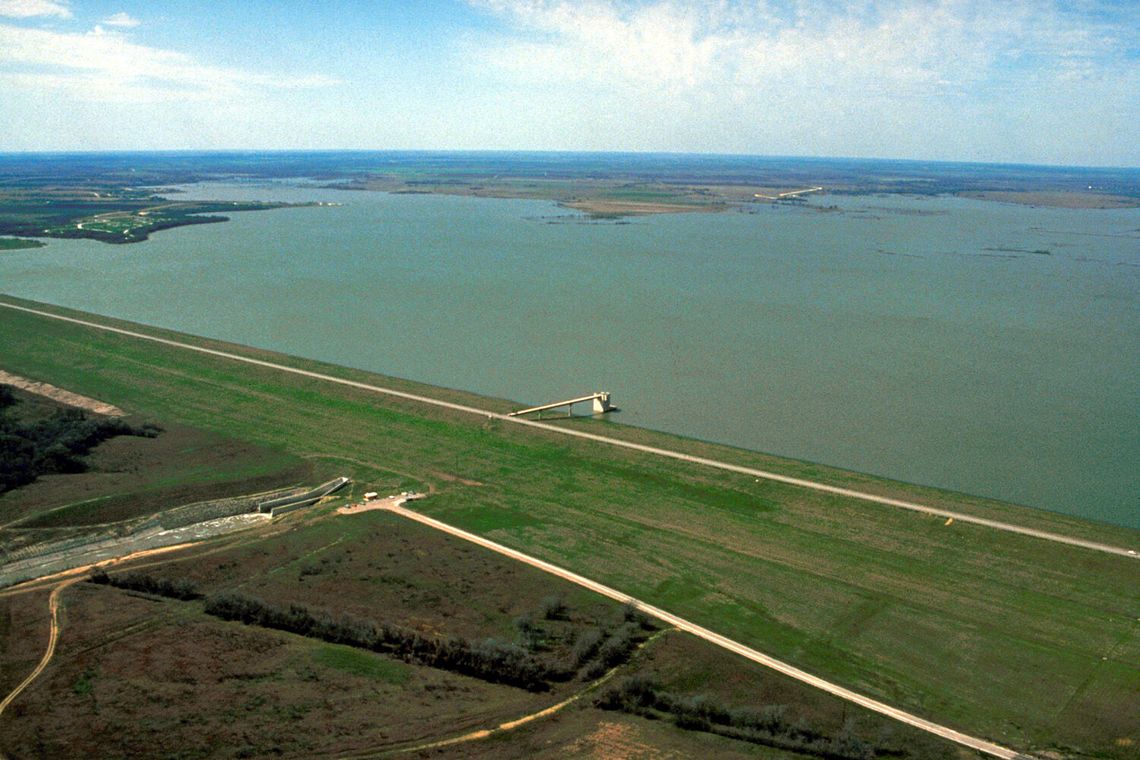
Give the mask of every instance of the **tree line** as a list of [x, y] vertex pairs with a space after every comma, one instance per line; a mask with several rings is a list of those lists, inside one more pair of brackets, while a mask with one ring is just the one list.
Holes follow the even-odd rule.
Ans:
[[[205, 598], [203, 611], [217, 618], [273, 629], [398, 657], [408, 662], [434, 667], [492, 682], [521, 687], [535, 692], [549, 690], [551, 683], [571, 680], [581, 670], [587, 678], [594, 678], [627, 661], [640, 642], [656, 627], [633, 605], [623, 609], [623, 622], [613, 627], [601, 626], [589, 628], [573, 639], [572, 645], [560, 656], [543, 659], [517, 644], [495, 639], [472, 640], [455, 637], [431, 637], [397, 625], [314, 609], [295, 603], [276, 604], [231, 591], [205, 596], [187, 579], [170, 580], [139, 572], [110, 575], [102, 569], [95, 569], [88, 579], [94, 583], [186, 601]], [[544, 600], [544, 619], [566, 620], [567, 610], [564, 602], [549, 604]], [[526, 641], [541, 637], [537, 622], [528, 617], [525, 624], [515, 621]]]
[[157, 578], [148, 574], [137, 572], [111, 576], [103, 568], [98, 568], [92, 572], [89, 579], [92, 583], [157, 595], [183, 601], [199, 599], [203, 596], [192, 582], [184, 578], [173, 580], [165, 578]]
[[549, 688], [549, 680], [559, 680], [563, 674], [535, 658], [516, 645], [492, 639], [473, 641], [460, 638], [437, 638], [425, 636], [414, 630], [346, 615], [335, 617], [326, 611], [314, 611], [300, 604], [275, 605], [256, 598], [230, 592], [207, 597], [204, 611], [215, 617], [288, 632], [329, 642], [361, 648], [398, 657], [406, 661], [447, 670], [493, 682], [517, 686], [533, 691], [543, 691]]
[[0, 493], [28, 484], [45, 474], [86, 472], [88, 465], [83, 459], [95, 446], [115, 436], [124, 435], [155, 437], [161, 429], [148, 423], [136, 428], [119, 418], [90, 418], [83, 410], [71, 408], [58, 408], [47, 418], [33, 421], [23, 420], [17, 413], [20, 402], [9, 385], [0, 385]]
[[866, 742], [855, 735], [853, 722], [849, 720], [836, 735], [830, 737], [799, 722], [789, 722], [784, 705], [769, 705], [759, 708], [740, 708], [727, 706], [706, 695], [678, 695], [663, 690], [650, 678], [635, 676], [605, 690], [594, 702], [601, 709], [621, 711], [653, 719], [668, 718], [680, 728], [711, 733], [735, 739], [816, 756], [830, 760], [870, 760], [883, 754], [898, 755], [898, 751]]

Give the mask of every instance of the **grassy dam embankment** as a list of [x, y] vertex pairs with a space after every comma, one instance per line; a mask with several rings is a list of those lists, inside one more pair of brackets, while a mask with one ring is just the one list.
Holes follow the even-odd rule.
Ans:
[[[358, 463], [405, 475], [434, 489], [416, 510], [583, 574], [860, 692], [945, 724], [1020, 749], [1058, 748], [1096, 755], [1126, 757], [1137, 737], [1140, 672], [1140, 562], [783, 484], [577, 439], [19, 312], [0, 308], [0, 368], [114, 404], [130, 413], [199, 428], [284, 454]], [[1115, 545], [1140, 546], [1139, 531], [634, 428], [605, 419], [576, 418], [559, 423], [623, 439]], [[5, 297], [15, 303], [286, 365], [500, 412], [519, 405]]]

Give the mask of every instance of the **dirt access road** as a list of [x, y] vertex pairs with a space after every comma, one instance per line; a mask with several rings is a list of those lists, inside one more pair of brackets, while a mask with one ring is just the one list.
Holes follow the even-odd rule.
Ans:
[[[44, 670], [53, 658], [61, 630], [59, 619], [60, 596], [65, 589], [74, 584], [85, 579], [85, 574], [97, 565], [91, 564], [59, 574], [66, 577], [55, 586], [49, 597], [50, 628], [48, 645], [40, 661], [27, 677], [8, 694], [0, 703], [0, 717], [6, 709]], [[189, 543], [176, 546], [166, 547], [142, 551], [122, 558], [118, 561], [138, 558], [185, 548]], [[15, 587], [7, 593], [21, 593], [24, 589]], [[29, 582], [38, 585], [38, 581]], [[109, 563], [98, 563], [105, 565]]]
[[[60, 597], [63, 591], [70, 586], [86, 579], [88, 572], [97, 567], [107, 568], [114, 565], [176, 552], [190, 548], [200, 548], [208, 545], [212, 542], [191, 542], [142, 550], [121, 557], [89, 564], [51, 575], [28, 581], [0, 592], [0, 598], [7, 596], [31, 592], [45, 588], [53, 583], [56, 584], [49, 597], [50, 629], [48, 645], [39, 663], [27, 677], [0, 702], [0, 717], [4, 711], [19, 695], [25, 689], [38, 678], [53, 658], [61, 630], [59, 618]], [[211, 552], [218, 547], [211, 547]]]
[[916, 503], [877, 495], [706, 458], [525, 419], [420, 395], [346, 379], [168, 339], [0, 301], [1, 307], [200, 353], [399, 398], [573, 437], [755, 477], [878, 504], [932, 515], [961, 522], [1134, 559], [1140, 558], [1136, 550], [1100, 543], [966, 514], [934, 508]]
[[336, 510], [336, 514], [348, 515], [371, 511], [387, 509], [393, 506], [401, 506], [407, 502], [424, 498], [427, 494], [415, 493], [402, 493], [404, 494], [390, 496], [383, 498], [375, 498], [358, 503], [340, 507]]
[[0, 716], [5, 710], [19, 695], [29, 685], [40, 675], [50, 662], [54, 655], [60, 632], [59, 615], [59, 597], [64, 589], [80, 580], [79, 576], [60, 583], [54, 588], [49, 597], [50, 625], [50, 631], [48, 644], [44, 654], [34, 670], [0, 702]]
[[385, 508], [389, 511], [537, 568], [622, 603], [632, 603], [645, 613], [679, 629], [797, 680], [873, 711], [966, 747], [1006, 760], [1029, 757], [1010, 749], [933, 722], [878, 701], [823, 679], [675, 615], [614, 589], [552, 564], [455, 527], [389, 502]]

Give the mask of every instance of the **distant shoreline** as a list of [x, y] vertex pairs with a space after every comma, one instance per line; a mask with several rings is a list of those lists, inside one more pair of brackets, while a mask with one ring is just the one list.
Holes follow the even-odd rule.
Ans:
[[986, 201], [1010, 203], [1021, 205], [1074, 209], [1097, 210], [1129, 208], [1140, 208], [1140, 199], [1126, 196], [1098, 193], [1094, 191], [1084, 193], [1073, 191], [1043, 191], [1039, 192], [1023, 191], [981, 191], [957, 193], [959, 197]]
[[[330, 190], [367, 190], [406, 194], [434, 194], [549, 201], [598, 219], [618, 219], [641, 215], [723, 211], [770, 203], [814, 206], [806, 192], [839, 195], [871, 194], [966, 197], [979, 200], [1076, 209], [1140, 208], [1140, 170], [881, 160], [650, 154], [410, 152], [317, 152], [214, 153], [0, 154], [0, 235], [46, 238], [86, 238], [120, 244], [144, 241], [154, 231], [187, 225], [226, 221], [230, 212], [280, 208], [291, 204], [254, 202], [178, 201], [155, 189], [213, 181], [288, 181], [300, 178]], [[0, 250], [37, 245], [0, 238]]]

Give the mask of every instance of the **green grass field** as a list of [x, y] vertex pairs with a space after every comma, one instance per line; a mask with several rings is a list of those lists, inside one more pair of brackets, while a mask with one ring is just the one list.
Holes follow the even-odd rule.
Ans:
[[[1021, 749], [1049, 749], [1107, 757], [1129, 757], [1140, 740], [1140, 562], [942, 520], [581, 441], [6, 310], [0, 311], [0, 367], [115, 404], [135, 414], [169, 420], [303, 457], [332, 462], [341, 457], [433, 487], [434, 495], [415, 506], [426, 513], [570, 568], [840, 683], [945, 724]], [[1140, 532], [968, 497], [596, 421], [573, 420], [601, 432], [795, 475], [853, 486], [1126, 546], [1140, 545]], [[512, 404], [228, 345], [225, 350], [499, 410]]]
[[400, 662], [346, 646], [335, 644], [320, 644], [314, 647], [313, 658], [317, 664], [360, 677], [393, 684], [405, 684], [410, 676], [410, 667]]

